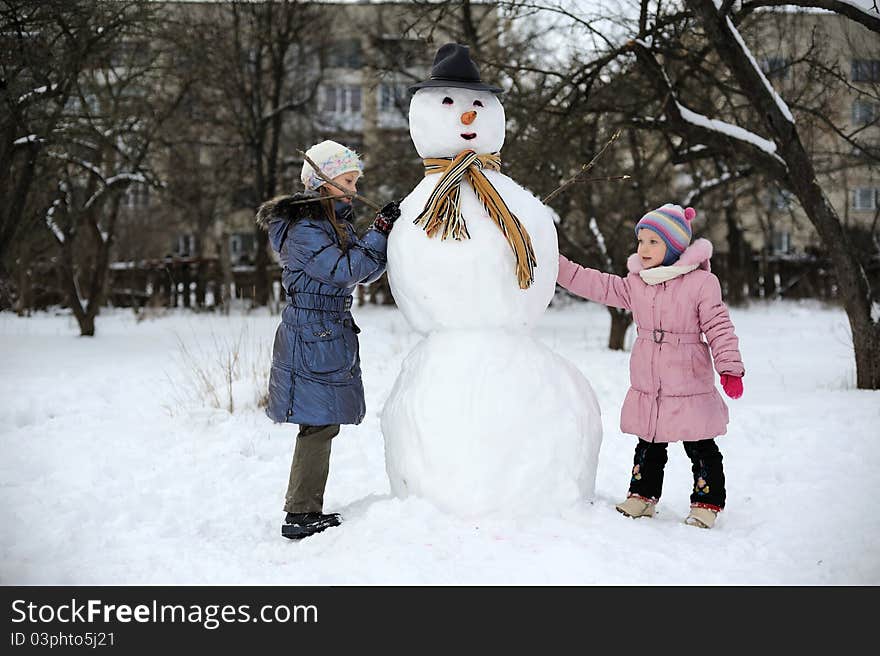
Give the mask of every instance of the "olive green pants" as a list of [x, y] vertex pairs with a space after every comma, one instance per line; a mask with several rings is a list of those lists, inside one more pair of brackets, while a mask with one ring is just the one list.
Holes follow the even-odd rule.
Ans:
[[313, 426], [302, 424], [297, 435], [290, 473], [284, 508], [287, 513], [323, 512], [323, 497], [328, 477], [332, 438], [340, 432], [340, 425]]

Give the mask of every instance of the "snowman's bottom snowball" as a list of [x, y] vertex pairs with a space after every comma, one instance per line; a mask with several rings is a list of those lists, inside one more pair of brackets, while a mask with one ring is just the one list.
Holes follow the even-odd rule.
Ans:
[[488, 331], [445, 331], [430, 334], [410, 352], [382, 412], [381, 425], [385, 440], [386, 469], [394, 496], [414, 495], [429, 500], [443, 510], [463, 516], [498, 514], [551, 513], [593, 496], [602, 431], [599, 407], [591, 385], [575, 366], [527, 334], [504, 334]]

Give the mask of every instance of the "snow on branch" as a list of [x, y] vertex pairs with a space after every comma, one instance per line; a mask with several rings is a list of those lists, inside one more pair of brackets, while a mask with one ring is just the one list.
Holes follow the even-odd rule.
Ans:
[[[824, 9], [844, 16], [858, 23], [875, 32], [880, 33], [880, 9], [876, 0], [874, 0], [872, 8], [866, 8], [866, 0], [860, 3], [854, 0], [753, 0], [748, 2], [743, 2], [741, 9], [737, 17], [738, 22], [743, 16], [761, 7], [776, 7], [787, 6], [806, 7]], [[715, 0], [716, 6], [720, 5], [719, 0]]]
[[679, 145], [679, 148], [673, 152], [672, 164], [679, 164], [702, 160], [714, 157], [718, 154], [716, 148], [699, 143], [689, 146], [685, 143]]
[[107, 179], [106, 183], [108, 187], [122, 181], [146, 183], [146, 179], [144, 175], [140, 173], [130, 173], [126, 172], [115, 175]]
[[63, 232], [54, 220], [54, 213], [61, 204], [61, 199], [57, 198], [52, 204], [46, 212], [45, 220], [47, 225], [52, 231], [59, 243], [63, 244], [65, 240], [65, 236]]
[[36, 134], [32, 134], [25, 137], [17, 138], [13, 143], [13, 145], [24, 145], [30, 143], [44, 142], [46, 140], [39, 138]]
[[96, 191], [84, 204], [83, 209], [88, 210], [106, 193], [115, 187], [134, 182], [139, 182], [143, 183], [147, 181], [142, 173], [130, 173], [126, 172], [117, 174], [103, 181], [105, 185]]
[[792, 113], [787, 105], [771, 84], [760, 67], [740, 34], [729, 17], [725, 17], [728, 28], [738, 43], [744, 54], [755, 69], [756, 73], [773, 99], [782, 114], [789, 123], [794, 124], [795, 122]]
[[741, 176], [728, 171], [723, 173], [719, 177], [702, 181], [699, 186], [691, 190], [683, 200], [681, 204], [685, 207], [693, 205], [696, 201], [706, 194], [714, 190], [722, 187], [727, 183], [736, 178]]
[[103, 174], [99, 168], [90, 162], [86, 160], [76, 160], [76, 163], [90, 172], [97, 177], [102, 181], [104, 181], [104, 177]]
[[18, 105], [26, 102], [35, 96], [44, 94], [48, 92], [53, 91], [58, 88], [58, 84], [53, 84], [49, 86], [42, 86], [32, 90], [20, 96], [18, 100]]
[[594, 236], [600, 252], [604, 259], [608, 271], [614, 270], [613, 263], [609, 255], [604, 236], [599, 228], [598, 224], [594, 216], [589, 219], [589, 227]]
[[683, 120], [699, 127], [719, 133], [727, 137], [753, 145], [776, 159], [780, 165], [785, 166], [784, 160], [776, 154], [777, 147], [775, 143], [743, 128], [720, 120], [708, 118], [685, 107], [673, 99]]
[[666, 70], [657, 60], [651, 51], [645, 48], [644, 44], [633, 40], [632, 45], [637, 57], [656, 84], [658, 92], [664, 96], [664, 110], [666, 121], [674, 132], [687, 133], [687, 139], [712, 148], [731, 149], [759, 154], [764, 161], [764, 165], [777, 169], [777, 173], [784, 175], [788, 168], [786, 163], [777, 153], [777, 144], [739, 126], [702, 115], [687, 108], [678, 100], [675, 88]]

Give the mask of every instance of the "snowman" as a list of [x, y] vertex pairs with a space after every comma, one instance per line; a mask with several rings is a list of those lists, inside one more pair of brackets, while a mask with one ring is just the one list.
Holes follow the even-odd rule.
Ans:
[[401, 215], [389, 237], [387, 273], [395, 301], [411, 325], [425, 336], [406, 358], [381, 415], [387, 471], [393, 495], [423, 497], [445, 511], [467, 517], [491, 514], [516, 515], [564, 508], [592, 496], [601, 437], [600, 410], [592, 387], [576, 367], [533, 337], [530, 329], [546, 309], [554, 293], [558, 267], [558, 245], [553, 213], [534, 196], [500, 171], [500, 152], [505, 136], [505, 112], [496, 94], [502, 89], [484, 85], [466, 46], [448, 43], [437, 51], [430, 79], [415, 85], [409, 113], [410, 135], [425, 167], [425, 177], [401, 203]]

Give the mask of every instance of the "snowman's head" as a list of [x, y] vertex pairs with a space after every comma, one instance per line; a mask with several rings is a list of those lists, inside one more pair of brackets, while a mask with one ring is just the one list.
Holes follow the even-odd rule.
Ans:
[[489, 91], [479, 91], [455, 87], [424, 87], [415, 92], [410, 103], [409, 118], [411, 138], [421, 158], [438, 157], [452, 157], [465, 150], [472, 150], [479, 154], [498, 152], [503, 145], [505, 136], [505, 112], [496, 95]]

